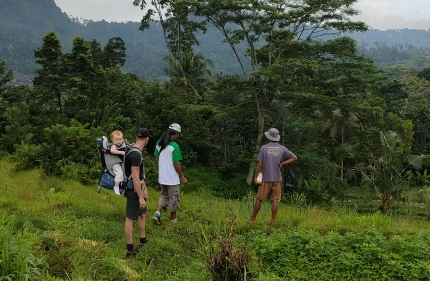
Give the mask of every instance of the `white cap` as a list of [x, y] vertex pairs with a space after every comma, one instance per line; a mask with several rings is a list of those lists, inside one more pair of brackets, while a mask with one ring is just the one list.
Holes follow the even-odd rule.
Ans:
[[174, 130], [180, 133], [181, 133], [181, 126], [179, 124], [175, 123], [174, 123], [170, 125], [169, 128]]

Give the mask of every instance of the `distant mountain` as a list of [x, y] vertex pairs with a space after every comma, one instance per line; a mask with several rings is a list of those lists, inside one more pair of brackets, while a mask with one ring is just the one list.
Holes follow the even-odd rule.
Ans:
[[[38, 67], [35, 63], [34, 50], [42, 45], [42, 37], [51, 30], [55, 31], [63, 46], [63, 52], [70, 52], [73, 38], [79, 35], [89, 41], [96, 39], [103, 47], [112, 37], [120, 37], [124, 40], [127, 50], [127, 60], [123, 68], [125, 71], [134, 73], [144, 79], [165, 79], [164, 69], [165, 65], [163, 58], [167, 53], [166, 44], [162, 36], [161, 27], [155, 24], [143, 32], [138, 30], [140, 23], [136, 22], [118, 23], [111, 23], [104, 21], [95, 22], [90, 20], [80, 24], [76, 19], [72, 19], [58, 8], [53, 0], [0, 0], [0, 60], [6, 60], [8, 68], [22, 74], [34, 74]], [[405, 29], [384, 31], [376, 30], [370, 30], [364, 33], [347, 34], [357, 41], [361, 49], [373, 48], [382, 44], [389, 46], [405, 44], [421, 47], [430, 47], [430, 31]], [[197, 34], [200, 45], [195, 47], [195, 51], [214, 62], [214, 68], [213, 73], [236, 73], [240, 70], [230, 49], [216, 30], [209, 28], [207, 33]], [[361, 50], [368, 55], [374, 53]]]
[[[23, 74], [34, 74], [38, 67], [34, 62], [34, 50], [42, 45], [42, 37], [51, 30], [55, 31], [63, 47], [63, 52], [70, 52], [73, 38], [79, 35], [89, 41], [96, 39], [103, 47], [112, 37], [120, 37], [124, 40], [126, 47], [127, 59], [123, 69], [128, 72], [134, 73], [145, 79], [161, 79], [165, 77], [164, 69], [166, 65], [163, 58], [168, 53], [160, 26], [156, 24], [143, 32], [139, 30], [140, 23], [136, 22], [119, 23], [102, 21], [96, 22], [89, 20], [82, 24], [70, 18], [58, 8], [53, 0], [0, 0], [0, 60], [6, 60], [8, 68]], [[197, 52], [214, 61], [214, 73], [234, 73], [240, 70], [232, 53], [226, 43], [222, 43], [222, 39], [216, 31], [212, 30], [205, 34], [199, 34], [201, 45], [194, 48]]]
[[376, 29], [372, 29], [362, 33], [352, 33], [347, 35], [356, 40], [359, 44], [359, 45], [363, 44], [367, 46], [372, 47], [377, 43], [384, 44], [391, 46], [398, 44], [399, 45], [410, 45], [418, 47], [430, 47], [430, 30], [402, 29], [392, 29], [383, 31]]

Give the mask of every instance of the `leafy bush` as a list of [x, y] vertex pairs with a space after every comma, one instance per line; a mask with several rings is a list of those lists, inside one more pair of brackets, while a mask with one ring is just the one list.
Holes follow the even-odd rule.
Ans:
[[430, 275], [429, 235], [398, 235], [388, 238], [377, 232], [347, 233], [343, 235], [332, 232], [325, 236], [311, 230], [301, 230], [284, 233], [276, 230], [269, 235], [260, 231], [255, 231], [249, 234], [249, 246], [262, 261], [264, 267], [268, 272], [273, 272], [280, 277], [292, 280], [427, 280]]
[[83, 125], [72, 119], [69, 126], [67, 126], [60, 124], [55, 125], [45, 129], [46, 142], [42, 146], [42, 168], [46, 174], [53, 175], [62, 175], [63, 167], [64, 164], [76, 163], [87, 166], [97, 158], [95, 150], [95, 139], [91, 136], [90, 131]]
[[12, 156], [15, 164], [15, 168], [18, 170], [30, 169], [31, 168], [38, 167], [41, 163], [42, 159], [41, 156], [42, 150], [41, 146], [37, 145], [29, 144], [22, 142], [21, 144], [16, 146], [16, 152]]
[[66, 179], [73, 180], [77, 181], [84, 185], [87, 185], [93, 183], [99, 177], [101, 168], [101, 164], [98, 162], [93, 164], [85, 165], [81, 163], [77, 163], [73, 162], [67, 163], [67, 161], [60, 161], [60, 168], [62, 176]]

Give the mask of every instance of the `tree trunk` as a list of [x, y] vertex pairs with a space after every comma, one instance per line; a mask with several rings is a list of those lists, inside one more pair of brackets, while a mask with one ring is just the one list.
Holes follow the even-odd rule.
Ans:
[[264, 114], [263, 110], [259, 107], [259, 103], [257, 100], [258, 120], [258, 134], [257, 138], [255, 151], [253, 157], [254, 160], [251, 162], [250, 167], [246, 181], [249, 186], [252, 183], [256, 166], [256, 162], [255, 159], [257, 159], [263, 138], [264, 128], [264, 120], [265, 122]]
[[387, 213], [388, 210], [390, 206], [390, 202], [391, 203], [389, 199], [383, 199], [381, 200], [381, 204], [378, 208], [378, 210], [379, 210], [383, 213]]

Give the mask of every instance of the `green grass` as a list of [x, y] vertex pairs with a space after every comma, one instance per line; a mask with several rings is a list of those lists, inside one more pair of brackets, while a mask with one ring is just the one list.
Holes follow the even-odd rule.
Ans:
[[[314, 251], [324, 250], [330, 252], [332, 248], [318, 248], [315, 243], [348, 243], [345, 237], [366, 237], [372, 232], [371, 239], [387, 239], [384, 243], [395, 237], [411, 236], [420, 243], [430, 236], [429, 222], [401, 212], [395, 215], [385, 215], [374, 212], [359, 212], [360, 204], [365, 204], [365, 199], [329, 208], [307, 207], [297, 204], [280, 204], [276, 225], [271, 225], [271, 203], [264, 203], [254, 225], [248, 223], [256, 195], [250, 190], [244, 190], [245, 196], [236, 200], [214, 197], [209, 183], [222, 184], [221, 180], [213, 174], [202, 176], [194, 171], [188, 171], [189, 187], [182, 188], [180, 209], [178, 215], [180, 223], [172, 224], [168, 222], [168, 213], [162, 213], [162, 224], [158, 226], [152, 223], [151, 217], [157, 205], [159, 193], [156, 186], [149, 186], [147, 237], [149, 242], [134, 259], [125, 259], [125, 239], [123, 233], [125, 214], [125, 197], [115, 195], [113, 191], [103, 189], [97, 194], [97, 186], [84, 186], [74, 181], [43, 177], [39, 170], [15, 172], [13, 166], [5, 160], [0, 160], [0, 226], [8, 224], [12, 215], [19, 213], [47, 221], [52, 224], [52, 229], [45, 231], [36, 229], [29, 224], [25, 227], [25, 235], [31, 235], [34, 242], [39, 235], [51, 237], [59, 244], [59, 249], [44, 247], [39, 243], [34, 243], [35, 254], [46, 261], [49, 266], [42, 280], [213, 280], [212, 272], [206, 264], [208, 246], [216, 246], [217, 237], [226, 237], [229, 232], [229, 220], [234, 219], [235, 246], [242, 248], [249, 240], [251, 253], [255, 256], [254, 271], [259, 272], [257, 280], [286, 280], [294, 275], [294, 280], [308, 280], [297, 271], [280, 270], [275, 264], [269, 266], [270, 255], [261, 248], [261, 243], [268, 239], [268, 245], [277, 245], [272, 239], [279, 237], [292, 237], [309, 236]], [[291, 246], [287, 240], [273, 251], [281, 252]], [[138, 243], [137, 231], [134, 232], [134, 243]], [[331, 280], [321, 275], [318, 280]], [[327, 260], [317, 260], [321, 264]], [[356, 251], [348, 248], [344, 251]], [[423, 272], [428, 269], [418, 268]], [[417, 278], [409, 280], [426, 280]], [[303, 242], [297, 240], [298, 245]]]

